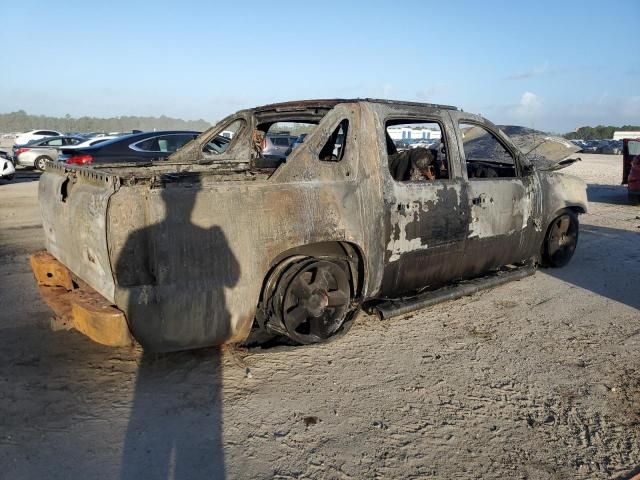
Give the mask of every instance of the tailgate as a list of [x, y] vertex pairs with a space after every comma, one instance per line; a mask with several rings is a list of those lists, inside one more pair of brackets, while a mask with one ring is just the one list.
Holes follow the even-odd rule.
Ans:
[[49, 162], [39, 181], [39, 201], [45, 235], [45, 243], [47, 250], [77, 276], [110, 301], [114, 303], [114, 294], [115, 286], [110, 263], [107, 244], [107, 211], [109, 199], [119, 187], [119, 177], [112, 174], [100, 172], [90, 169]]

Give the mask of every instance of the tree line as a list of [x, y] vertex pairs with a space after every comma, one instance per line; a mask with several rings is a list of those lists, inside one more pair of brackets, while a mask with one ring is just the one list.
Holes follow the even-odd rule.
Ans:
[[210, 127], [210, 123], [204, 120], [186, 120], [168, 117], [163, 115], [159, 117], [125, 116], [106, 118], [101, 118], [85, 116], [77, 118], [72, 117], [68, 114], [63, 117], [58, 117], [39, 115], [31, 115], [22, 110], [14, 112], [0, 114], [0, 132], [8, 133], [15, 132], [23, 132], [35, 129], [47, 129], [65, 132], [125, 132], [133, 130], [192, 130], [203, 131]]
[[620, 127], [599, 125], [595, 127], [587, 126], [578, 128], [576, 131], [565, 134], [564, 137], [569, 140], [576, 139], [590, 140], [607, 139], [612, 139], [614, 131], [640, 131], [640, 126], [627, 125]]

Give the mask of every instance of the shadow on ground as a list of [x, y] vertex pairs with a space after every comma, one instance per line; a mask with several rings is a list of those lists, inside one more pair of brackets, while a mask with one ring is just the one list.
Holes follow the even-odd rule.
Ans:
[[[114, 268], [121, 288], [128, 289], [126, 312], [130, 327], [136, 338], [146, 349], [141, 359], [135, 384], [133, 401], [122, 452], [121, 479], [219, 479], [225, 476], [222, 424], [220, 353], [218, 349], [204, 351], [206, 364], [199, 364], [198, 357], [202, 352], [185, 352], [174, 354], [155, 355], [150, 351], [173, 351], [210, 345], [229, 338], [231, 331], [231, 316], [226, 303], [225, 288], [234, 286], [240, 277], [239, 265], [220, 226], [202, 227], [185, 220], [190, 218], [200, 191], [200, 176], [193, 176], [188, 188], [165, 188], [160, 195], [164, 204], [164, 218], [160, 221], [131, 232], [120, 252]], [[200, 380], [195, 386], [187, 378], [202, 368], [206, 370], [197, 374]], [[147, 258], [140, 251], [153, 252]]]
[[627, 195], [627, 187], [622, 185], [613, 185], [591, 184], [587, 184], [587, 196], [589, 202], [618, 205], [629, 205], [629, 201]]
[[[51, 313], [38, 297], [33, 277], [29, 270], [28, 255], [42, 241], [41, 226], [29, 225], [8, 231], [0, 228], [0, 298], [11, 303], [2, 305], [4, 317], [0, 325], [0, 462], [3, 478], [222, 479], [225, 475], [222, 429], [223, 416], [222, 403], [221, 354], [218, 348], [213, 348], [170, 354], [143, 353], [140, 348], [110, 348], [93, 343], [75, 331], [53, 332], [47, 327]], [[167, 308], [154, 310], [138, 328], [151, 344], [155, 334], [175, 343], [167, 347], [180, 347], [182, 342], [202, 340], [203, 345], [210, 335], [225, 335], [231, 321], [225, 300], [225, 289], [234, 285], [241, 273], [220, 227], [203, 228], [184, 221], [195, 203], [199, 188], [195, 186], [180, 197], [171, 196], [178, 188], [164, 194], [166, 216], [162, 221], [132, 233], [124, 250], [150, 244], [158, 255], [153, 260], [167, 260], [150, 284], [163, 286], [170, 296], [149, 303]], [[128, 279], [134, 290], [142, 270], [130, 259], [116, 263], [121, 280]], [[195, 249], [193, 242], [208, 246], [207, 256], [188, 255]], [[132, 297], [127, 310], [144, 307]], [[186, 252], [184, 258], [167, 252]], [[216, 284], [204, 280], [216, 277]]]
[[35, 170], [25, 169], [18, 169], [15, 174], [12, 180], [0, 178], [0, 185], [8, 184], [23, 183], [38, 181], [40, 177], [41, 172]]
[[640, 229], [636, 232], [632, 231], [584, 224], [580, 226], [580, 234], [578, 246], [575, 254], [569, 265], [558, 269], [546, 269], [542, 271], [547, 274], [607, 298], [627, 305], [634, 308], [640, 308], [640, 295], [638, 291], [638, 281], [640, 274]]
[[[190, 479], [194, 478], [219, 479], [224, 478], [225, 474], [222, 432], [222, 413], [220, 352], [217, 348], [204, 350], [163, 355], [143, 354], [137, 374], [133, 403], [123, 447], [121, 470], [121, 479]], [[189, 381], [189, 377], [198, 378], [197, 382]]]

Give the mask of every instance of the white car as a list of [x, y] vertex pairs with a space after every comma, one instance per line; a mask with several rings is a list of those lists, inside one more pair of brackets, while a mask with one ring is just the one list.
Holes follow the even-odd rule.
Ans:
[[111, 139], [118, 138], [118, 135], [105, 135], [103, 136], [99, 136], [90, 138], [82, 142], [75, 145], [65, 146], [65, 150], [70, 149], [83, 148], [95, 145]]
[[15, 168], [11, 160], [3, 156], [0, 156], [0, 179], [12, 180], [14, 176], [15, 172]]
[[61, 133], [56, 131], [50, 130], [33, 130], [21, 134], [16, 137], [14, 141], [15, 145], [23, 145], [33, 140], [38, 140], [46, 137], [53, 136], [58, 136], [62, 135]]

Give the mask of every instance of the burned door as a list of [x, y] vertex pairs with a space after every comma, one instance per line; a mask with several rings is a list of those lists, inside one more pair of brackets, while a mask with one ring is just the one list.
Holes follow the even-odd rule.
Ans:
[[479, 117], [459, 112], [450, 112], [457, 126], [459, 148], [468, 179], [470, 219], [469, 230], [465, 253], [467, 264], [466, 276], [471, 276], [512, 263], [525, 260], [531, 253], [533, 239], [538, 237], [530, 231], [534, 229], [533, 214], [539, 189], [535, 187], [536, 178], [523, 176], [517, 149], [503, 138], [495, 128]]
[[468, 205], [450, 118], [435, 111], [433, 116], [389, 116], [381, 126], [379, 134], [382, 145], [381, 170], [384, 179], [385, 251], [381, 295], [391, 297], [429, 287], [434, 287], [457, 277], [461, 272], [463, 254], [468, 228]]

